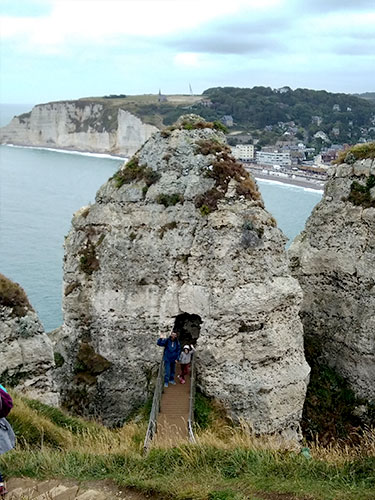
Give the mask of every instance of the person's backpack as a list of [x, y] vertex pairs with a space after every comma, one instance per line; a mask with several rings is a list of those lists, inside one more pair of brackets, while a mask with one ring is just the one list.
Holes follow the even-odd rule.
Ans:
[[0, 385], [0, 396], [1, 400], [0, 405], [0, 418], [5, 418], [9, 413], [13, 407], [13, 401], [11, 397], [5, 389]]

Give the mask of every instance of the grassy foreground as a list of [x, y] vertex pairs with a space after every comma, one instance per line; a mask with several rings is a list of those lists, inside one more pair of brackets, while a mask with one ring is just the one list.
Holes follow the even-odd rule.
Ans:
[[375, 432], [369, 430], [361, 440], [361, 444], [352, 448], [338, 444], [328, 447], [314, 446], [310, 448], [311, 458], [307, 458], [297, 451], [277, 450], [275, 441], [255, 438], [249, 435], [244, 428], [234, 428], [221, 418], [211, 419], [206, 428], [198, 432], [198, 441], [196, 445], [188, 444], [173, 448], [153, 448], [146, 457], [142, 455], [143, 441], [146, 428], [146, 416], [141, 414], [133, 421], [116, 430], [109, 430], [97, 423], [67, 416], [63, 412], [13, 394], [15, 406], [9, 417], [19, 440], [15, 450], [0, 456], [0, 469], [9, 477], [25, 476], [39, 479], [58, 478], [68, 478], [82, 480], [112, 479], [121, 486], [132, 487], [144, 492], [159, 493], [159, 498], [206, 500], [278, 499], [280, 494], [286, 494], [281, 498], [311, 499], [370, 500], [375, 498]]

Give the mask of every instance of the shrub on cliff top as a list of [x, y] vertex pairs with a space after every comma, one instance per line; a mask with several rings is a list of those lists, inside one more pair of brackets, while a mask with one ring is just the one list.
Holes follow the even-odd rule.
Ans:
[[[238, 196], [243, 196], [247, 199], [252, 200], [257, 200], [261, 203], [261, 196], [258, 190], [255, 182], [241, 164], [236, 161], [230, 154], [226, 146], [221, 146], [221, 152], [217, 153], [215, 159], [212, 164], [212, 169], [207, 171], [207, 176], [215, 180], [215, 186], [211, 189], [195, 198], [195, 205], [197, 208], [206, 207], [203, 215], [207, 215], [207, 208], [210, 212], [217, 209], [217, 205], [219, 200], [225, 197], [230, 180], [233, 179], [236, 181], [236, 192]], [[207, 147], [205, 143], [204, 148]]]
[[25, 316], [28, 310], [33, 310], [33, 309], [29, 302], [25, 292], [19, 284], [13, 282], [6, 277], [0, 273], [0, 306], [3, 306], [12, 308], [12, 317], [21, 317]]
[[216, 121], [212, 122], [207, 122], [200, 116], [193, 114], [181, 116], [174, 124], [168, 127], [161, 131], [161, 136], [166, 138], [170, 135], [172, 131], [177, 130], [186, 130], [205, 129], [207, 128], [221, 131], [226, 134], [227, 128], [220, 122]]
[[337, 158], [333, 163], [336, 164], [340, 164], [345, 162], [350, 164], [357, 160], [364, 159], [375, 159], [375, 142], [370, 143], [358, 144], [343, 151], [339, 154]]
[[154, 183], [160, 178], [160, 174], [155, 171], [151, 168], [146, 165], [139, 165], [139, 160], [135, 155], [125, 166], [125, 167], [116, 172], [112, 178], [116, 183], [116, 187], [119, 188], [124, 184], [128, 184], [137, 180], [144, 180], [147, 187], [148, 187]]

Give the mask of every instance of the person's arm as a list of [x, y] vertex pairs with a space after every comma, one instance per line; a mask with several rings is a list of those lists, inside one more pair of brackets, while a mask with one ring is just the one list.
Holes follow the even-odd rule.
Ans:
[[195, 348], [194, 347], [191, 343], [190, 345], [190, 349], [191, 353], [194, 353], [195, 352]]
[[166, 344], [168, 339], [167, 339], [163, 333], [162, 334], [161, 332], [160, 337], [157, 341], [157, 345], [160, 346], [164, 347]]

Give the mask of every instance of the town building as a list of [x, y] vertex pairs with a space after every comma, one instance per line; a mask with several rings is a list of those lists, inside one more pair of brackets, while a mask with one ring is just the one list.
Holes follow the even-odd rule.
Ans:
[[226, 126], [229, 127], [233, 126], [233, 117], [230, 115], [225, 115], [221, 118], [221, 122]]
[[237, 144], [237, 145], [231, 148], [233, 156], [237, 159], [243, 161], [252, 161], [254, 158], [254, 146], [251, 144]]
[[292, 162], [291, 158], [290, 151], [274, 151], [272, 152], [263, 150], [256, 153], [256, 163], [264, 165], [272, 165], [287, 166], [291, 166]]

